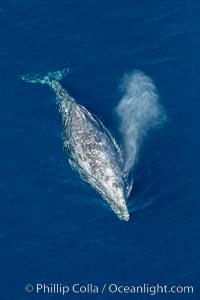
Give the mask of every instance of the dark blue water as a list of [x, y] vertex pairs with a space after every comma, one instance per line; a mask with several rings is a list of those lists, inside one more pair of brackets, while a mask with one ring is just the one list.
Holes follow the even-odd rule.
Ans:
[[[27, 1], [14, 0], [2, 2], [0, 10], [0, 35], [1, 39], [0, 56], [1, 75], [0, 130], [1, 145], [0, 150], [1, 181], [0, 220], [0, 263], [1, 277], [0, 300], [47, 299], [150, 299], [154, 297], [147, 294], [88, 294], [48, 295], [24, 292], [25, 284], [50, 283], [72, 284], [77, 283], [93, 283], [97, 285], [116, 283], [123, 285], [161, 284], [174, 285], [193, 285], [195, 294], [157, 295], [155, 299], [199, 299], [200, 257], [200, 202], [200, 163], [199, 159], [200, 137], [199, 113], [200, 109], [199, 93], [200, 63], [200, 5], [198, 0], [191, 0], [107, 1], [54, 0], [44, 1], [33, 0]], [[53, 94], [46, 86], [26, 84], [18, 77], [25, 73], [58, 70], [70, 66], [70, 75], [61, 83], [76, 99], [103, 120], [105, 125], [117, 136], [117, 125], [112, 113], [121, 97], [118, 87], [120, 79], [124, 73], [137, 69], [152, 77], [158, 89], [160, 100], [168, 115], [168, 120], [164, 127], [150, 132], [140, 150], [138, 162], [134, 170], [134, 187], [128, 202], [131, 217], [129, 222], [120, 221], [94, 190], [80, 179], [70, 168], [62, 144], [62, 133], [61, 118]]]

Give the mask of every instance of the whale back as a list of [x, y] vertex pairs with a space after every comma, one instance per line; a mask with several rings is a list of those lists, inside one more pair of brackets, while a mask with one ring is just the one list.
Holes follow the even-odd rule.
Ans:
[[[67, 120], [63, 120], [63, 132], [64, 146], [68, 154], [70, 160], [70, 164], [78, 171], [81, 177], [100, 193], [102, 197], [106, 200], [114, 211], [118, 211], [118, 216], [121, 216], [121, 211], [126, 211], [126, 216], [127, 218], [126, 204], [125, 206], [126, 190], [126, 185], [124, 180], [123, 163], [121, 152], [116, 142], [104, 125], [96, 118], [84, 107], [74, 102], [69, 113]], [[120, 211], [119, 206], [123, 207]]]

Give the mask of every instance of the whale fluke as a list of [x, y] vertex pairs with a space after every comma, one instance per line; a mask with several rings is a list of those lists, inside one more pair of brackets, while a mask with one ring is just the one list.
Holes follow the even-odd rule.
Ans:
[[38, 83], [51, 85], [51, 82], [56, 80], [57, 81], [63, 80], [61, 79], [64, 77], [66, 77], [69, 72], [69, 68], [65, 69], [64, 69], [60, 71], [59, 71], [44, 73], [27, 74], [21, 77], [24, 81], [34, 83]]

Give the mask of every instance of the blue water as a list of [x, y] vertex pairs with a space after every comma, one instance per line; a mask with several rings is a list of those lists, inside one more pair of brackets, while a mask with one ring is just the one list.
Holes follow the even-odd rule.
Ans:
[[[0, 10], [0, 35], [1, 39], [0, 58], [1, 73], [0, 132], [1, 143], [0, 152], [1, 181], [0, 222], [0, 300], [47, 299], [152, 299], [151, 295], [123, 294], [90, 294], [46, 295], [24, 292], [25, 284], [50, 283], [72, 284], [77, 283], [93, 283], [97, 285], [113, 283], [124, 285], [160, 284], [175, 285], [192, 285], [195, 291], [194, 295], [157, 295], [155, 299], [199, 299], [200, 257], [200, 223], [199, 219], [200, 205], [200, 162], [199, 158], [200, 138], [199, 113], [200, 109], [199, 93], [200, 63], [200, 3], [196, 0], [165, 0], [133, 1], [129, 0], [107, 1], [54, 0], [44, 1], [33, 0], [27, 1], [14, 0], [2, 2]], [[120, 221], [96, 192], [79, 178], [78, 174], [71, 170], [63, 150], [61, 118], [52, 92], [46, 86], [26, 84], [18, 76], [32, 72], [53, 71], [70, 67], [70, 75], [61, 83], [78, 101], [101, 119], [114, 135], [119, 136], [113, 111], [120, 99], [119, 83], [124, 73], [139, 69], [153, 79], [160, 97], [160, 101], [167, 112], [168, 119], [164, 127], [150, 131], [139, 151], [137, 164], [134, 169], [134, 186], [128, 202], [131, 217], [129, 222]]]

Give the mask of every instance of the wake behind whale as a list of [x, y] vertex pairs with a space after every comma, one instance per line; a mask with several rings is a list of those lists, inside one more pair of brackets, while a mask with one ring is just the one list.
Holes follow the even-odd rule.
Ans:
[[106, 127], [84, 107], [78, 104], [58, 82], [67, 74], [67, 70], [62, 71], [51, 72], [44, 75], [40, 74], [22, 76], [23, 80], [34, 83], [48, 84], [55, 93], [59, 105], [59, 109], [62, 115], [64, 147], [68, 154], [70, 164], [78, 171], [81, 177], [100, 193], [120, 219], [127, 221], [129, 220], [129, 214], [126, 202], [132, 188], [132, 182], [128, 178], [137, 156], [138, 148], [143, 136], [147, 133], [148, 129], [158, 123], [162, 114], [158, 103], [158, 99], [154, 85], [150, 78], [146, 76], [141, 72], [137, 72], [126, 78], [124, 86], [124, 94], [117, 107], [116, 111], [120, 121], [120, 131], [122, 135], [123, 144], [122, 151]]

